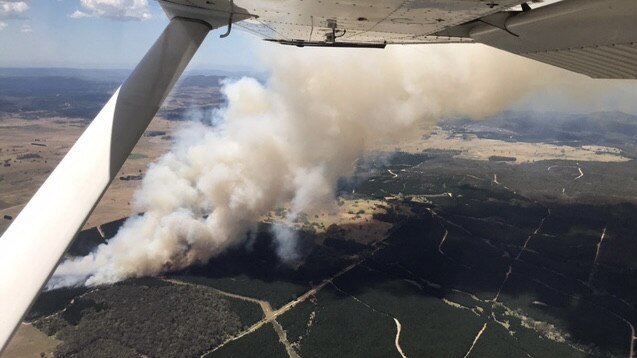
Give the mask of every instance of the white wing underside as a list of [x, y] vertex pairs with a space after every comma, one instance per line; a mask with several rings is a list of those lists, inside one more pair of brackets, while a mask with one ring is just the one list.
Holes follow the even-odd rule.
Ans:
[[484, 0], [326, 0], [319, 1], [304, 0], [235, 0], [232, 5], [226, 1], [184, 0], [170, 0], [170, 2], [216, 11], [222, 11], [246, 14], [248, 19], [234, 25], [265, 39], [287, 41], [322, 42], [331, 31], [327, 21], [335, 21], [338, 28], [347, 31], [338, 41], [350, 43], [390, 44], [446, 43], [451, 42], [474, 42], [468, 38], [460, 38], [432, 35], [439, 31], [519, 5], [521, 0], [488, 1]]
[[[232, 13], [242, 19], [235, 26], [268, 40], [290, 45], [338, 47], [380, 47], [395, 44], [468, 43], [479, 42], [539, 61], [597, 78], [637, 78], [637, 0], [565, 0], [537, 8], [534, 3], [523, 11], [511, 11], [512, 7], [522, 4], [521, 0], [326, 0], [319, 1], [299, 0], [219, 0], [215, 1], [195, 0], [169, 0], [161, 2], [188, 6], [203, 11]], [[329, 38], [335, 32], [337, 38]]]

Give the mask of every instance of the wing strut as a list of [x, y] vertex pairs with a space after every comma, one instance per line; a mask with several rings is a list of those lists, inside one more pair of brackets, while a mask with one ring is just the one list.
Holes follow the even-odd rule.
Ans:
[[0, 239], [0, 351], [2, 351], [18, 325], [74, 238], [158, 110], [167, 95], [211, 29], [223, 25], [203, 21], [177, 17], [173, 17], [161, 35], [129, 77], [115, 93], [29, 202]]

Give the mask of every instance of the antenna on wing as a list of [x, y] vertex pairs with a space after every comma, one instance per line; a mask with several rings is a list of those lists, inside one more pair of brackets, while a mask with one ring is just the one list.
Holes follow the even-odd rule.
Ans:
[[326, 36], [326, 43], [334, 44], [336, 41], [336, 39], [345, 35], [346, 31], [345, 29], [341, 30], [338, 30], [337, 21], [334, 19], [328, 19], [327, 22], [327, 26], [330, 30], [331, 28], [331, 33], [328, 33], [324, 36]]
[[233, 19], [234, 11], [234, 4], [233, 0], [230, 1], [231, 8], [229, 16], [229, 22], [228, 20], [227, 30], [224, 34], [220, 35], [220, 38], [225, 38], [229, 36], [231, 32], [232, 28]]

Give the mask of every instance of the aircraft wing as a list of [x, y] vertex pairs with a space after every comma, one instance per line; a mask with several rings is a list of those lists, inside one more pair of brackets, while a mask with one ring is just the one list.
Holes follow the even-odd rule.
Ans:
[[542, 62], [587, 75], [593, 78], [637, 79], [637, 0], [566, 0], [548, 6], [524, 12], [507, 12], [490, 15], [468, 23], [441, 31], [438, 35], [469, 37], [478, 42]]
[[239, 14], [247, 19], [234, 25], [268, 40], [287, 45], [337, 47], [384, 47], [392, 44], [481, 43], [595, 78], [637, 78], [637, 0], [564, 0], [541, 6], [535, 3], [524, 4], [519, 0], [336, 0], [311, 1], [291, 0], [237, 0], [233, 2], [194, 0], [168, 0], [167, 2], [197, 7], [206, 10]]
[[286, 0], [234, 0], [231, 4], [224, 1], [186, 0], [167, 0], [162, 2], [196, 7], [210, 11], [224, 11], [242, 15], [249, 18], [234, 25], [270, 41], [300, 46], [337, 46], [378, 47], [390, 44], [417, 44], [428, 43], [473, 42], [471, 38], [463, 37], [438, 36], [434, 34], [450, 27], [466, 23], [481, 17], [496, 13], [520, 4], [522, 0], [504, 0], [500, 1], [480, 0], [324, 0], [320, 1]]

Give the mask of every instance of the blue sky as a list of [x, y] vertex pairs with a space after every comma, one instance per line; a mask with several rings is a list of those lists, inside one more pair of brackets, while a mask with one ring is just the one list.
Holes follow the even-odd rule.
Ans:
[[[114, 0], [0, 0], [0, 67], [63, 67], [86, 68], [132, 68], [142, 57], [162, 31], [167, 23], [167, 19], [156, 1], [136, 0], [119, 1]], [[191, 69], [223, 69], [227, 70], [240, 69], [256, 69], [259, 62], [256, 49], [262, 41], [254, 36], [238, 31], [233, 31], [232, 35], [225, 39], [220, 39], [219, 34], [225, 32], [224, 28], [210, 34], [191, 64]], [[128, 3], [127, 9], [116, 9], [118, 3]]]

